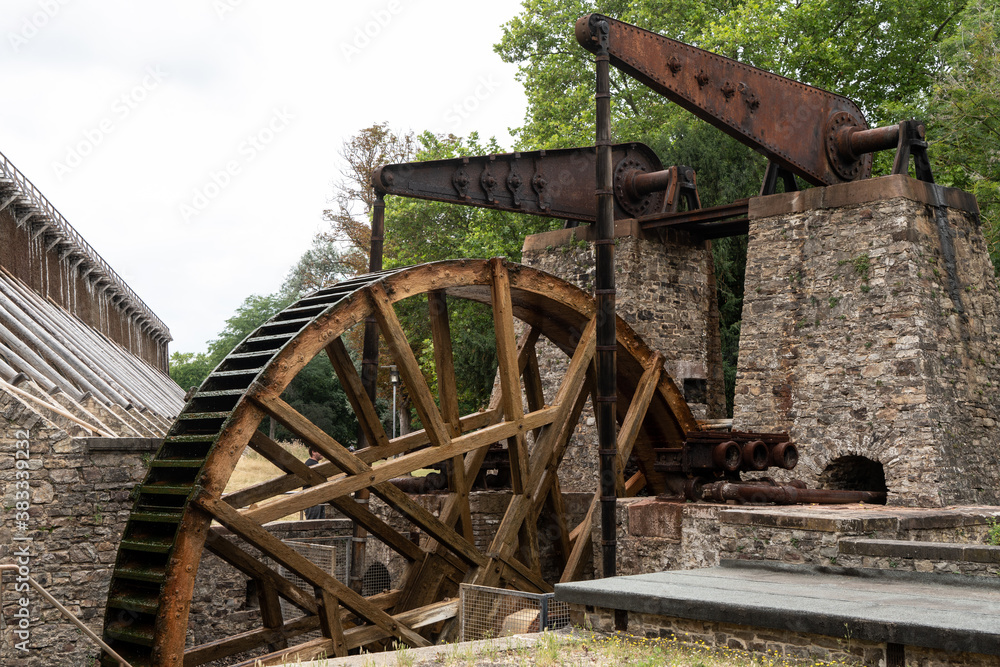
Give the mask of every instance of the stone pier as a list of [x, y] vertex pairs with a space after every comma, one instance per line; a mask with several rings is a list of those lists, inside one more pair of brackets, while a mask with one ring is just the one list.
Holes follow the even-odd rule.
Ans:
[[977, 203], [970, 194], [900, 176], [890, 177], [753, 199], [750, 205], [750, 235], [733, 429], [756, 431], [788, 431], [800, 446], [800, 464], [793, 474], [811, 486], [824, 488], [887, 489], [890, 504], [929, 506], [1000, 503], [1000, 441], [996, 422], [1000, 408], [1000, 294], [979, 224]]

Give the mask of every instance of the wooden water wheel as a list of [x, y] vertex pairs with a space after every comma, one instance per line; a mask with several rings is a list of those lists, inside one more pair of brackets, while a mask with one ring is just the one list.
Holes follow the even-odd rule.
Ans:
[[[596, 311], [593, 299], [580, 289], [543, 272], [496, 259], [447, 261], [358, 277], [301, 299], [254, 332], [209, 376], [174, 423], [140, 487], [120, 546], [109, 594], [104, 635], [113, 648], [135, 665], [171, 666], [231, 663], [249, 651], [296, 654], [301, 658], [339, 654], [382, 641], [422, 647], [457, 610], [457, 601], [443, 598], [460, 581], [532, 591], [551, 591], [539, 565], [537, 524], [544, 507], [560, 527], [562, 580], [573, 580], [584, 567], [596, 497], [585, 520], [568, 526], [557, 474], [570, 437], [593, 387]], [[653, 446], [678, 446], [696, 423], [660, 359], [619, 319], [617, 328], [619, 448], [620, 464], [634, 456], [638, 472], [618, 479], [619, 495], [666, 491], [667, 479], [654, 469]], [[407, 561], [407, 575], [397, 589], [365, 597], [300, 555], [268, 530], [268, 523], [320, 503], [329, 503]], [[256, 582], [259, 593], [260, 627], [198, 646], [186, 646], [191, 600], [200, 560], [206, 549]], [[493, 313], [499, 363], [499, 388], [489, 406], [472, 414], [459, 415], [447, 304], [457, 298], [488, 304]], [[387, 435], [361, 383], [342, 336], [373, 314], [393, 363], [398, 367], [423, 429], [394, 439]], [[281, 393], [312, 358], [327, 354], [371, 445], [352, 453], [284, 401]], [[488, 549], [474, 546], [468, 491], [492, 444], [507, 443], [513, 495]], [[392, 304], [414, 297], [427, 299], [439, 390], [434, 396], [410, 347]], [[435, 516], [389, 480], [434, 465], [447, 465], [450, 493]], [[227, 495], [223, 491], [241, 455], [249, 446], [280, 469], [271, 480]], [[327, 461], [309, 468], [257, 428], [268, 416], [324, 453]], [[545, 337], [569, 357], [556, 393], [543, 394], [535, 345]], [[432, 538], [423, 549], [351, 495], [367, 488], [411, 526]], [[307, 583], [303, 588], [268, 562], [275, 561]], [[282, 617], [280, 598], [299, 610], [293, 618]], [[302, 634], [319, 629], [322, 637], [303, 642]]]

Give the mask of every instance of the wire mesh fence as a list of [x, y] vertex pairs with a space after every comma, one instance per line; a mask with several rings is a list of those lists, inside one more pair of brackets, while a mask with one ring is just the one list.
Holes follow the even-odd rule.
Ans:
[[[343, 583], [349, 583], [351, 555], [351, 536], [334, 536], [317, 538], [302, 538], [298, 540], [285, 540], [284, 543], [324, 571]], [[311, 584], [283, 566], [279, 565], [278, 572], [298, 587], [310, 592], [314, 589]], [[282, 616], [286, 620], [301, 616], [304, 612], [283, 598], [280, 601]], [[321, 636], [318, 630], [302, 636], [301, 641], [315, 639]]]
[[537, 594], [469, 584], [461, 584], [460, 592], [461, 641], [467, 641], [557, 629], [568, 626], [570, 621], [569, 608], [565, 602], [555, 601], [553, 593]]

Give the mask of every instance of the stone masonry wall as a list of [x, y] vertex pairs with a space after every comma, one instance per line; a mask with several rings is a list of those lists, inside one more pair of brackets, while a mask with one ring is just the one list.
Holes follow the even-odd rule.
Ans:
[[826, 467], [844, 457], [864, 457], [883, 465], [891, 504], [931, 506], [954, 504], [995, 504], [1000, 502], [1000, 437], [996, 429], [1000, 403], [1000, 297], [978, 221], [976, 203], [968, 194], [898, 176], [752, 200], [751, 227], [734, 420], [734, 430], [788, 431], [800, 447], [799, 467], [791, 474], [814, 486], [823, 486]]
[[[8, 394], [0, 394], [0, 481], [4, 510], [0, 533], [0, 563], [25, 565], [29, 574], [90, 627], [100, 634], [112, 567], [125, 521], [132, 507], [130, 490], [145, 474], [147, 461], [158, 441], [150, 439], [117, 439], [117, 449], [108, 449], [108, 439], [72, 438]], [[3, 573], [3, 617], [7, 624], [0, 636], [0, 664], [80, 667], [97, 654], [96, 649], [33, 589], [26, 593], [16, 590], [15, 574]], [[21, 597], [29, 601], [27, 652], [15, 648], [22, 639], [15, 634]], [[16, 495], [26, 490], [17, 483], [28, 481], [28, 498]]]
[[[986, 547], [990, 553], [971, 561], [957, 548], [948, 549], [946, 545], [985, 545], [991, 526], [1000, 521], [1000, 507], [971, 507], [926, 509], [861, 505], [830, 506], [748, 507], [702, 503], [681, 503], [644, 498], [619, 499], [616, 512], [618, 548], [617, 573], [623, 575], [716, 566], [722, 560], [759, 560], [785, 563], [996, 576], [1000, 571], [1000, 547]], [[891, 541], [897, 546], [910, 546], [908, 557], [880, 555], [879, 550], [845, 549], [842, 543], [865, 539]], [[924, 542], [940, 545], [939, 549], [921, 548]], [[601, 571], [600, 552], [596, 550], [597, 571]], [[600, 541], [599, 529], [594, 529], [593, 538]]]
[[[687, 399], [696, 417], [706, 419], [725, 418], [725, 405], [715, 281], [710, 243], [692, 240], [688, 234], [669, 231], [664, 240], [645, 236], [632, 221], [620, 221], [616, 226], [616, 308], [618, 313], [650, 347], [664, 354], [665, 367]], [[579, 227], [529, 236], [524, 243], [522, 263], [550, 273], [593, 293], [595, 269], [590, 227]], [[589, 401], [558, 472], [563, 491], [592, 492], [597, 488], [598, 463], [596, 424]], [[565, 355], [543, 341], [539, 345], [539, 363], [546, 395], [554, 395], [565, 372], [567, 361]]]
[[[779, 659], [801, 661], [805, 664], [825, 664], [832, 661], [869, 667], [883, 667], [886, 663], [886, 644], [858, 639], [845, 632], [844, 636], [839, 637], [726, 623], [701, 621], [651, 614], [629, 613], [627, 631], [630, 635], [656, 640], [700, 644], [721, 649], [731, 648], [751, 651], [761, 656], [761, 664]], [[998, 657], [976, 653], [949, 652], [921, 647], [905, 646], [906, 667], [993, 667]], [[571, 605], [571, 623], [604, 632], [615, 632], [614, 610]]]

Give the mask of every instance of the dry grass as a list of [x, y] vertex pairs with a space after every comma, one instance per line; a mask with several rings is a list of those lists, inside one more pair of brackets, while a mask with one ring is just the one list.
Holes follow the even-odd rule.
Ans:
[[578, 630], [571, 633], [542, 633], [535, 641], [522, 644], [518, 638], [490, 640], [415, 650], [403, 648], [386, 653], [367, 655], [352, 659], [331, 659], [297, 663], [287, 663], [285, 667], [332, 667], [350, 660], [350, 664], [365, 667], [572, 667], [580, 666], [603, 667], [609, 666], [622, 667], [849, 667], [848, 663], [780, 656], [774, 653], [756, 654], [732, 648], [716, 649], [701, 643], [683, 643], [673, 639], [654, 639], [622, 635], [610, 636]]
[[[247, 448], [241, 457], [226, 487], [225, 493], [230, 493], [267, 481], [285, 473], [255, 451]], [[297, 458], [303, 461], [308, 457], [308, 450], [306, 446], [296, 441], [278, 443]], [[285, 517], [281, 520], [299, 520], [304, 518], [302, 511]]]
[[[284, 473], [255, 451], [247, 448], [244, 452], [233, 473], [224, 492], [231, 493], [268, 480]], [[307, 446], [295, 441], [278, 443], [300, 460], [304, 461], [308, 456]]]

